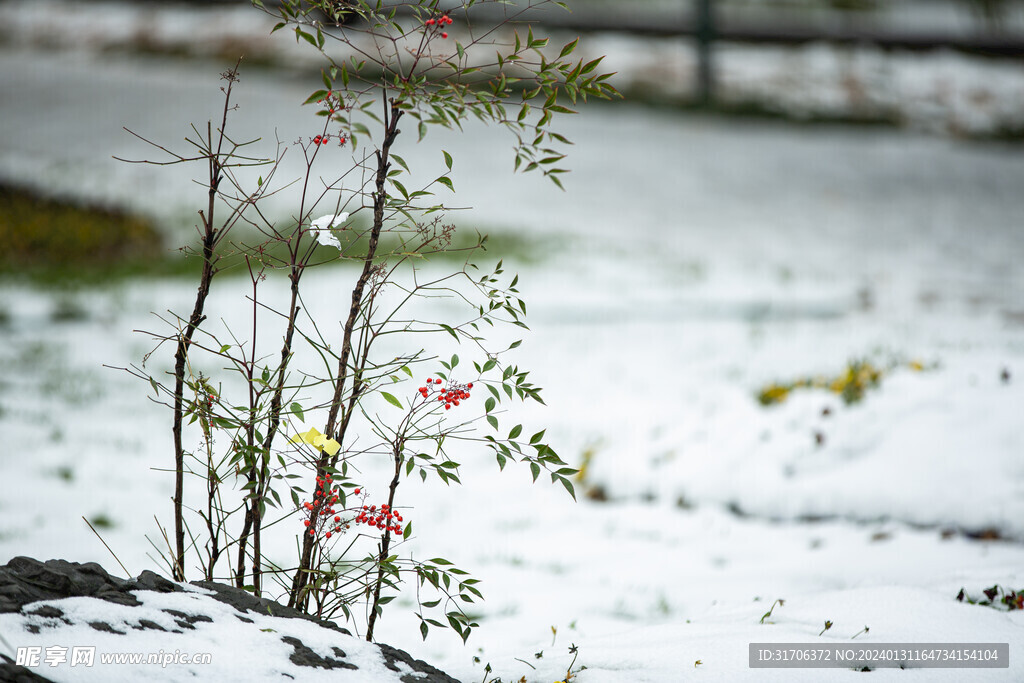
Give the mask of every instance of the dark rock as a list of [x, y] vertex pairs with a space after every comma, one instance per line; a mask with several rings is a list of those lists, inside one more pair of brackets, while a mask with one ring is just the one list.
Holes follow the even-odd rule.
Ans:
[[0, 653], [0, 681], [12, 683], [52, 683], [52, 681], [40, 675], [25, 667], [16, 665], [11, 659]]
[[[189, 615], [181, 611], [170, 609], [165, 609], [161, 611], [169, 614], [175, 618], [175, 623], [182, 628], [189, 630], [195, 630], [194, 624], [200, 622], [213, 622], [211, 617], [204, 615]], [[250, 623], [254, 622], [250, 619], [244, 619]]]
[[116, 630], [110, 625], [104, 622], [98, 621], [93, 622], [89, 622], [89, 626], [98, 631], [116, 634], [121, 635], [126, 635], [126, 632]]
[[146, 619], [140, 619], [137, 626], [133, 627], [139, 630], [156, 630], [166, 632], [166, 629], [154, 622], [150, 620]]
[[16, 557], [5, 566], [0, 568], [0, 613], [20, 611], [22, 606], [31, 602], [77, 596], [107, 599], [114, 597], [113, 601], [135, 606], [139, 604], [130, 593], [124, 592], [125, 581], [112, 577], [97, 563], [80, 564], [59, 560], [43, 562], [28, 557]]
[[233, 607], [243, 614], [247, 611], [278, 617], [303, 619], [347, 635], [352, 635], [349, 631], [329, 621], [319, 619], [266, 598], [259, 598], [248, 592], [220, 583], [204, 581], [192, 581], [193, 585], [215, 592], [210, 597]]
[[459, 683], [458, 680], [435, 668], [424, 661], [414, 659], [411, 655], [404, 651], [385, 644], [378, 644], [385, 660], [385, 664], [390, 670], [401, 671], [395, 662], [401, 662], [415, 672], [423, 675], [406, 674], [399, 679], [405, 683], [419, 683], [425, 681], [432, 683]]
[[126, 583], [131, 587], [127, 590], [147, 590], [164, 593], [184, 590], [179, 585], [165, 578], [160, 576], [149, 570], [145, 570], [136, 579], [130, 580]]
[[[42, 605], [25, 612], [25, 607], [34, 602], [74, 597], [91, 597], [131, 607], [142, 606], [132, 591], [183, 592], [186, 588], [146, 570], [136, 578], [126, 580], [111, 576], [97, 563], [76, 563], [59, 560], [40, 561], [25, 557], [16, 557], [0, 568], [0, 613], [21, 612], [26, 615], [70, 623], [61, 609], [50, 605]], [[237, 610], [236, 618], [248, 624], [255, 621], [244, 614], [252, 612], [279, 618], [302, 619], [350, 638], [352, 633], [332, 622], [321, 620], [265, 598], [259, 598], [243, 590], [215, 582], [195, 581], [194, 585], [211, 592], [207, 597], [232, 606]], [[378, 644], [386, 665], [392, 671], [406, 671], [400, 664], [414, 672], [402, 676], [400, 680], [410, 683], [458, 683], [454, 678], [394, 647]], [[295, 649], [289, 659], [296, 665], [332, 669], [358, 669], [347, 660], [345, 650], [332, 646], [333, 657], [322, 657], [295, 637], [281, 638]], [[48, 683], [48, 679], [0, 654], [0, 682]], [[195, 630], [195, 624], [202, 622], [215, 623], [211, 617], [201, 614], [195, 615], [171, 609], [164, 609], [182, 629]], [[160, 624], [148, 619], [139, 619], [131, 628], [167, 631]], [[122, 635], [126, 633], [103, 621], [93, 621], [88, 625], [100, 631]], [[25, 627], [35, 633], [51, 624], [32, 624]], [[339, 672], [339, 680], [344, 680], [344, 674]]]
[[[322, 657], [305, 645], [297, 638], [285, 635], [281, 640], [285, 643], [293, 646], [294, 650], [289, 660], [296, 665], [317, 668], [335, 669], [342, 668], [354, 670], [358, 668], [353, 664], [329, 657]], [[335, 647], [333, 651], [341, 657], [346, 656], [344, 652]]]
[[49, 618], [58, 618], [63, 617], [63, 613], [59, 608], [47, 605], [46, 606], [42, 606], [30, 612], [26, 612], [26, 614], [34, 615]]

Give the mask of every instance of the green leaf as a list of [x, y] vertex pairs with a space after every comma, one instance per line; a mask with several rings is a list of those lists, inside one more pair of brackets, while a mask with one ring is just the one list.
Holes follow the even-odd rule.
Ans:
[[406, 523], [405, 527], [403, 530], [403, 539], [409, 539], [412, 533], [412, 521]]
[[489, 397], [485, 402], [485, 412], [489, 413], [495, 407], [496, 403], [493, 397]]
[[314, 92], [305, 100], [303, 104], [310, 104], [319, 101], [327, 95], [327, 91], [322, 89]]
[[449, 613], [447, 616], [449, 623], [455, 631], [461, 635], [462, 633], [462, 628], [458, 620], [453, 615], [453, 613]]
[[437, 182], [438, 182], [446, 186], [450, 190], [454, 192], [453, 184], [450, 178], [446, 176], [441, 176], [437, 178]]
[[403, 410], [403, 406], [397, 398], [390, 394], [382, 391], [381, 394], [384, 398], [386, 400], [393, 405]]
[[514, 439], [520, 435], [522, 431], [522, 424], [513, 427], [508, 436], [509, 440]]
[[559, 477], [559, 480], [563, 485], [572, 497], [575, 502], [576, 497], [573, 485], [569, 480], [563, 477]]
[[496, 430], [498, 430], [498, 422], [495, 417], [491, 415], [487, 415], [486, 418], [489, 424]]
[[564, 46], [561, 51], [559, 58], [565, 57], [573, 52], [579, 41], [578, 36], [577, 38]]
[[581, 69], [580, 73], [585, 74], [589, 73], [594, 70], [603, 59], [603, 57], [599, 57], [589, 62]]
[[544, 436], [546, 430], [542, 430], [534, 434], [530, 439], [530, 445], [538, 444]]
[[425, 640], [428, 634], [428, 627], [426, 621], [421, 621], [420, 626], [420, 630], [423, 640]]
[[531, 462], [530, 466], [532, 474], [533, 480], [535, 482], [539, 475], [540, 469], [539, 465], [535, 462]]
[[453, 160], [451, 155], [446, 151], [442, 150], [444, 157], [446, 165], [449, 171], [452, 169], [453, 164]]
[[292, 402], [290, 406], [291, 411], [300, 421], [304, 421], [304, 413], [300, 404], [296, 402]]
[[393, 159], [401, 166], [404, 168], [406, 172], [411, 172], [407, 164], [402, 157], [396, 154], [392, 153], [389, 156]]

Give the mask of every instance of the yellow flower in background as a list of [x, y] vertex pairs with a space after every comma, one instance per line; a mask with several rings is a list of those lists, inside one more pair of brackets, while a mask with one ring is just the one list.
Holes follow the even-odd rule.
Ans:
[[325, 452], [330, 456], [334, 456], [340, 449], [340, 443], [333, 439], [329, 439], [322, 433], [314, 427], [303, 433], [299, 433], [289, 439], [291, 443], [304, 443], [315, 447]]

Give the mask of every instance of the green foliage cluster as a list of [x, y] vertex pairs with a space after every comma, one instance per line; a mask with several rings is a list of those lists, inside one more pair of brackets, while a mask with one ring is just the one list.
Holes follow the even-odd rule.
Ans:
[[918, 360], [904, 363], [894, 363], [886, 368], [879, 367], [868, 360], [854, 360], [849, 362], [842, 372], [835, 376], [807, 376], [788, 382], [772, 382], [758, 391], [757, 400], [761, 405], [766, 406], [783, 403], [789, 396], [791, 392], [797, 389], [825, 389], [839, 396], [848, 405], [860, 402], [864, 397], [869, 389], [877, 388], [884, 377], [899, 367], [905, 367], [917, 373], [928, 368]]
[[44, 196], [29, 189], [0, 184], [0, 241], [5, 247], [0, 253], [0, 271], [19, 272], [34, 268], [91, 268], [99, 270], [133, 261], [139, 263], [161, 258], [163, 250], [161, 237], [151, 220], [115, 209]]
[[974, 605], [988, 606], [998, 609], [1003, 609], [1007, 611], [1024, 610], [1024, 589], [1014, 590], [1004, 588], [997, 584], [982, 591], [984, 597], [978, 598], [973, 598], [967, 594], [965, 589], [961, 589], [956, 597], [957, 601], [964, 602]]

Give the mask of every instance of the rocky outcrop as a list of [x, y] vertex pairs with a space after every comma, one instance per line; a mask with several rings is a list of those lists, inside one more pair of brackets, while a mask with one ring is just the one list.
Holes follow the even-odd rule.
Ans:
[[[112, 576], [96, 562], [83, 564], [58, 560], [40, 561], [25, 557], [16, 557], [0, 569], [0, 615], [16, 613], [32, 619], [25, 619], [25, 631], [38, 635], [42, 623], [49, 627], [74, 624], [59, 604], [35, 604], [41, 601], [51, 602], [67, 598], [91, 598], [131, 608], [144, 605], [138, 598], [138, 591], [153, 591], [159, 593], [185, 593], [189, 590], [183, 585], [165, 579], [150, 571], [145, 571], [136, 578], [127, 580]], [[330, 621], [320, 620], [265, 598], [259, 598], [240, 589], [214, 582], [197, 581], [192, 583], [203, 590], [203, 596], [231, 606], [239, 620], [252, 623], [250, 616], [257, 615], [262, 619], [305, 620], [334, 633], [330, 656], [317, 652], [293, 635], [280, 635], [280, 640], [292, 650], [289, 660], [294, 666], [337, 669], [337, 680], [367, 680], [359, 665], [347, 659], [346, 648], [366, 645], [353, 637], [349, 631]], [[171, 619], [161, 619], [163, 625], [143, 614], [130, 622], [87, 621], [95, 631], [123, 635], [126, 640], [125, 650], [129, 650], [132, 630], [153, 630], [179, 634], [205, 627], [208, 622], [216, 623], [212, 617], [196, 612], [193, 601], [188, 612], [166, 607], [160, 610]], [[395, 674], [390, 680], [406, 683], [457, 683], [456, 679], [401, 650], [382, 644], [377, 646], [385, 667]], [[46, 682], [45, 667], [31, 668], [20, 666], [2, 651], [15, 647], [6, 641], [15, 635], [6, 631], [7, 638], [0, 640], [0, 681]], [[277, 631], [272, 628], [262, 628], [266, 632]]]

